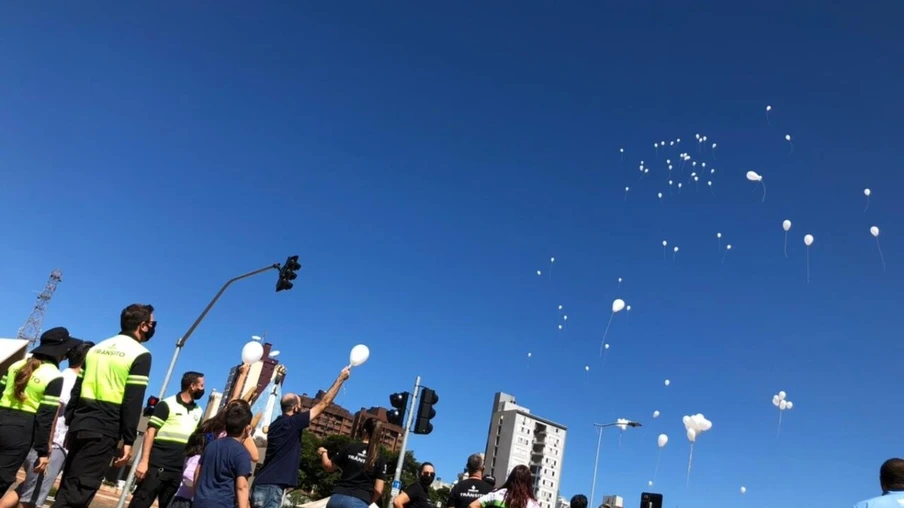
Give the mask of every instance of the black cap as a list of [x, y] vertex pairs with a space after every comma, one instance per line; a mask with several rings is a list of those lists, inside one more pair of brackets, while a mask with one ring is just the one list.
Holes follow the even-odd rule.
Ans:
[[31, 351], [33, 355], [40, 355], [55, 358], [61, 358], [66, 356], [70, 350], [79, 345], [82, 341], [72, 337], [67, 329], [63, 327], [58, 327], [45, 331], [40, 338], [40, 345]]

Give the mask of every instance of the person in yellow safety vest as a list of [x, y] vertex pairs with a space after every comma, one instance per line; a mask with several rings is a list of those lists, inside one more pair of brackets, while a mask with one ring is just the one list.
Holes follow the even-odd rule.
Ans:
[[55, 419], [59, 409], [63, 378], [58, 365], [71, 349], [79, 345], [82, 341], [72, 338], [66, 328], [59, 327], [48, 330], [41, 335], [39, 346], [32, 351], [30, 357], [16, 362], [0, 378], [0, 492], [4, 493], [15, 481], [17, 473], [30, 451], [33, 447], [38, 457], [33, 470], [43, 472], [49, 464], [49, 444]]
[[204, 396], [204, 375], [198, 372], [189, 371], [182, 376], [180, 393], [165, 399], [157, 404], [148, 423], [147, 431], [144, 437], [143, 452], [135, 474], [138, 484], [128, 508], [150, 508], [156, 498], [159, 507], [167, 508], [180, 486], [185, 459], [184, 452], [190, 436], [200, 425], [203, 409], [196, 402]]
[[[122, 311], [120, 319], [120, 334], [99, 343], [90, 350], [72, 391], [70, 401], [66, 408], [66, 420], [69, 426], [67, 456], [62, 479], [53, 506], [57, 508], [71, 507], [88, 508], [100, 486], [112, 459], [114, 467], [121, 467], [128, 463], [140, 419], [151, 366], [151, 353], [142, 345], [152, 338], [156, 329], [153, 305], [131, 304]], [[123, 442], [122, 452], [116, 459], [119, 440]]]

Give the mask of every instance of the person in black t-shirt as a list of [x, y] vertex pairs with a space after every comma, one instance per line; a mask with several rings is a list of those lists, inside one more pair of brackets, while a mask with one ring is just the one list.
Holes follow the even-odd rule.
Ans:
[[431, 463], [426, 462], [421, 465], [419, 473], [418, 481], [409, 486], [396, 497], [393, 502], [394, 508], [431, 508], [428, 492], [435, 478], [435, 468]]
[[469, 476], [466, 480], [461, 481], [452, 487], [448, 500], [446, 504], [447, 508], [467, 508], [474, 501], [493, 490], [495, 481], [491, 483], [483, 476], [484, 468], [484, 460], [483, 455], [479, 453], [475, 453], [468, 458], [466, 469]]
[[382, 423], [374, 418], [366, 419], [360, 430], [360, 441], [351, 443], [332, 456], [322, 447], [318, 449], [324, 471], [331, 472], [337, 468], [341, 469], [340, 478], [335, 484], [326, 508], [367, 508], [382, 496], [387, 473], [385, 460], [380, 455], [380, 444], [383, 433]]

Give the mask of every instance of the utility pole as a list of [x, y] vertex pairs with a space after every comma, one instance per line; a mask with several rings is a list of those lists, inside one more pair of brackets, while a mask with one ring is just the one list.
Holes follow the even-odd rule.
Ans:
[[397, 497], [401, 489], [401, 483], [400, 479], [402, 471], [407, 448], [407, 443], [410, 429], [414, 417], [416, 400], [417, 402], [421, 378], [417, 375], [408, 410], [408, 417], [403, 430], [402, 444], [392, 484], [390, 503]]
[[[287, 261], [292, 261], [292, 269], [288, 271], [278, 263], [273, 264], [235, 277], [227, 281], [220, 289], [184, 335], [177, 341], [175, 350], [160, 390], [159, 399], [163, 399], [180, 353], [186, 342], [229, 286], [236, 281], [244, 279], [272, 270], [279, 270], [280, 274], [276, 290], [277, 292], [290, 289], [294, 285], [288, 281], [295, 278], [295, 270], [300, 269], [300, 264], [297, 263], [298, 256], [290, 256]], [[134, 479], [136, 470], [140, 462], [144, 439], [141, 435], [134, 444], [132, 454], [133, 460], [121, 495], [116, 508], [123, 508], [127, 497], [130, 492], [132, 483]]]

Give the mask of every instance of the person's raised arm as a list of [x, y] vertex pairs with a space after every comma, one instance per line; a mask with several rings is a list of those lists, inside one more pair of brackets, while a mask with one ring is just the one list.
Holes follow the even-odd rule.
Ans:
[[337, 395], [344, 381], [348, 379], [350, 374], [350, 367], [345, 367], [321, 400], [317, 404], [313, 406], [309, 412], [310, 420], [316, 419], [326, 408], [330, 406]]
[[333, 472], [337, 467], [329, 457], [329, 454], [327, 449], [321, 446], [318, 450], [318, 454], [321, 460], [321, 464], [324, 470], [328, 473]]

